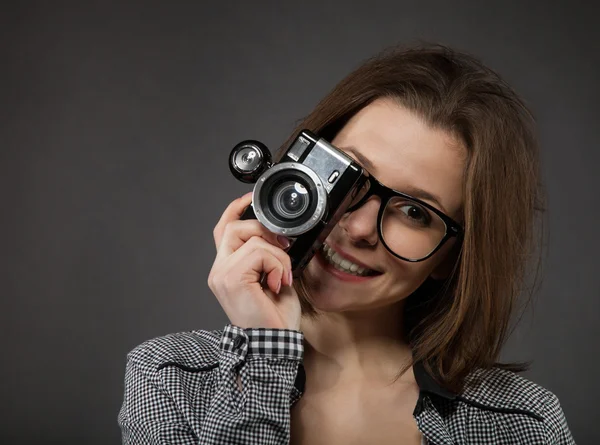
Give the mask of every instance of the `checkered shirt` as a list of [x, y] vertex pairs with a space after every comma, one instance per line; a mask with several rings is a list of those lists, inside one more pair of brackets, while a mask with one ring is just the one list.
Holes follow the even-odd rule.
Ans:
[[[201, 330], [171, 334], [144, 342], [127, 355], [124, 398], [118, 417], [123, 444], [281, 445], [290, 443], [290, 408], [302, 395], [306, 378], [302, 364], [304, 336], [301, 331], [257, 328], [245, 329], [229, 324], [222, 330], [211, 331]], [[558, 400], [554, 394], [514, 373], [499, 369], [479, 370], [471, 373], [461, 394], [454, 394], [438, 386], [420, 364], [415, 364], [414, 371], [420, 394], [413, 416], [424, 437], [430, 445], [471, 444], [575, 444]], [[241, 378], [242, 392], [237, 383], [238, 374]]]

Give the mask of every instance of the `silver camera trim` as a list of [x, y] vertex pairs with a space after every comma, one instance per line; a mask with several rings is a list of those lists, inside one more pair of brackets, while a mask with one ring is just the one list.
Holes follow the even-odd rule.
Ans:
[[[310, 168], [302, 164], [294, 162], [284, 162], [273, 166], [260, 177], [255, 186], [252, 199], [252, 206], [256, 217], [267, 229], [274, 233], [281, 234], [287, 236], [295, 236], [303, 234], [313, 228], [322, 218], [325, 213], [327, 201], [327, 193], [320, 177]], [[315, 183], [317, 190], [317, 202], [315, 210], [312, 217], [302, 225], [290, 228], [285, 228], [274, 224], [266, 218], [262, 210], [262, 204], [260, 201], [260, 193], [265, 182], [276, 173], [282, 170], [289, 170], [291, 169], [298, 170], [306, 174]]]

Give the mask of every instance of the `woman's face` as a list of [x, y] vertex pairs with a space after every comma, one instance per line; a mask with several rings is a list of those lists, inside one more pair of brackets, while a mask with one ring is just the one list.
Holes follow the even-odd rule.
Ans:
[[[406, 109], [393, 99], [381, 98], [369, 105], [356, 114], [331, 142], [359, 162], [384, 185], [416, 197], [421, 194], [416, 190], [423, 190], [437, 199], [422, 199], [459, 222], [463, 201], [463, 173], [466, 151], [463, 144], [446, 131], [432, 128], [422, 119]], [[373, 195], [363, 206], [351, 213], [345, 214], [329, 235], [325, 242], [344, 257], [350, 256], [369, 268], [380, 272], [377, 276], [355, 279], [325, 266], [321, 251], [314, 257], [304, 271], [311, 290], [311, 300], [316, 309], [324, 311], [340, 311], [363, 310], [385, 306], [406, 298], [422, 284], [427, 277], [445, 278], [454, 259], [450, 254], [454, 238], [445, 243], [440, 250], [427, 260], [413, 263], [396, 258], [379, 241], [377, 229], [377, 215], [381, 199]]]

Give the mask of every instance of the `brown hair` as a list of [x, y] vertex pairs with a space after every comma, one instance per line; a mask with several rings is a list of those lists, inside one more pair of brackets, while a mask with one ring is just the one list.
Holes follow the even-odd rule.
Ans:
[[[466, 376], [475, 368], [499, 366], [516, 371], [524, 370], [526, 365], [497, 363], [501, 348], [507, 338], [520, 294], [526, 282], [528, 261], [532, 251], [537, 209], [541, 209], [542, 193], [539, 183], [538, 145], [533, 117], [518, 95], [494, 72], [473, 56], [438, 45], [421, 45], [417, 47], [389, 49], [364, 63], [340, 82], [299, 125], [284, 147], [288, 145], [300, 129], [307, 128], [330, 141], [354, 114], [378, 98], [391, 97], [422, 117], [433, 127], [448, 131], [460, 139], [468, 150], [464, 178], [464, 202], [462, 219], [465, 231], [464, 238], [458, 249], [454, 270], [444, 282], [437, 283], [429, 279], [407, 299], [405, 306], [405, 327], [415, 361], [403, 368], [400, 375], [420, 360], [436, 380], [448, 389], [460, 391]], [[310, 316], [316, 313], [309, 302], [308, 286], [301, 278], [294, 282], [301, 299], [303, 313]]]

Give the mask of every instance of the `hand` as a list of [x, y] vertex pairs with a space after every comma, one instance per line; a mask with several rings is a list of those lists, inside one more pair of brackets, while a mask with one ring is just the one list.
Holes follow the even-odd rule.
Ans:
[[[291, 265], [290, 256], [282, 249], [287, 247], [287, 239], [270, 232], [257, 219], [240, 220], [242, 213], [251, 202], [252, 193], [248, 193], [232, 202], [226, 209], [213, 231], [217, 254], [208, 277], [208, 285], [218, 300], [233, 325], [243, 328], [268, 328], [300, 330], [301, 309], [298, 295], [292, 286]], [[263, 272], [267, 275], [266, 288], [261, 287], [260, 280]]]

